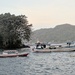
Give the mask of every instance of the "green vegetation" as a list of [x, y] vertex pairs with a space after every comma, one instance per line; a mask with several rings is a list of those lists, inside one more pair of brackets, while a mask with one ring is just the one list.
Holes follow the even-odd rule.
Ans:
[[24, 46], [22, 44], [22, 40], [26, 40], [29, 41], [30, 39], [31, 32], [31, 28], [30, 25], [28, 25], [27, 17], [24, 15], [15, 16], [14, 13], [12, 16], [10, 13], [6, 13], [4, 14], [0, 14], [0, 48], [7, 49], [18, 48]]

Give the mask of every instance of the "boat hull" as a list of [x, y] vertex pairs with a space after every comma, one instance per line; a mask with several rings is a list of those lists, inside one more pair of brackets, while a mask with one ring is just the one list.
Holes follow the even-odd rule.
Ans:
[[38, 53], [44, 53], [57, 52], [71, 52], [75, 51], [75, 48], [61, 48], [59, 49], [34, 49], [31, 51]]
[[25, 57], [30, 53], [26, 53], [22, 54], [0, 54], [0, 58], [12, 57]]

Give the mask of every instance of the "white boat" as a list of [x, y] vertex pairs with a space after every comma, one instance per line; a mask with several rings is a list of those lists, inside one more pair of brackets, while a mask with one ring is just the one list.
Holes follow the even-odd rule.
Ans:
[[39, 49], [33, 48], [32, 51], [38, 53], [43, 53], [56, 52], [71, 52], [75, 51], [75, 48], [65, 48], [53, 49], [46, 48], [42, 49]]
[[5, 52], [4, 50], [2, 54], [0, 54], [0, 58], [11, 57], [24, 57], [28, 55], [30, 53], [18, 53], [18, 51], [16, 50], [5, 50]]

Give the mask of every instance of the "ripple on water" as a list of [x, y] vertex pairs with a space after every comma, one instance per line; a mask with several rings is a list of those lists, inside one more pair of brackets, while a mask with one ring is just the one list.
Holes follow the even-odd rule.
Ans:
[[75, 70], [74, 72], [75, 68], [75, 59], [74, 57], [70, 57], [70, 55], [74, 55], [75, 53], [71, 52], [71, 53], [69, 52], [64, 53], [66, 52], [60, 52], [62, 53], [32, 53], [27, 57], [23, 57], [9, 58], [0, 58], [0, 75], [75, 75]]

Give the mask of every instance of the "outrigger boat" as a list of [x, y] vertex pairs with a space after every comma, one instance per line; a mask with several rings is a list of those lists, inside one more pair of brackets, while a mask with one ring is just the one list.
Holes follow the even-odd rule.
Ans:
[[28, 55], [30, 53], [24, 53], [26, 52], [22, 53], [18, 53], [18, 51], [16, 50], [7, 50], [3, 51], [3, 52], [4, 53], [0, 54], [0, 58], [11, 57], [24, 57]]

